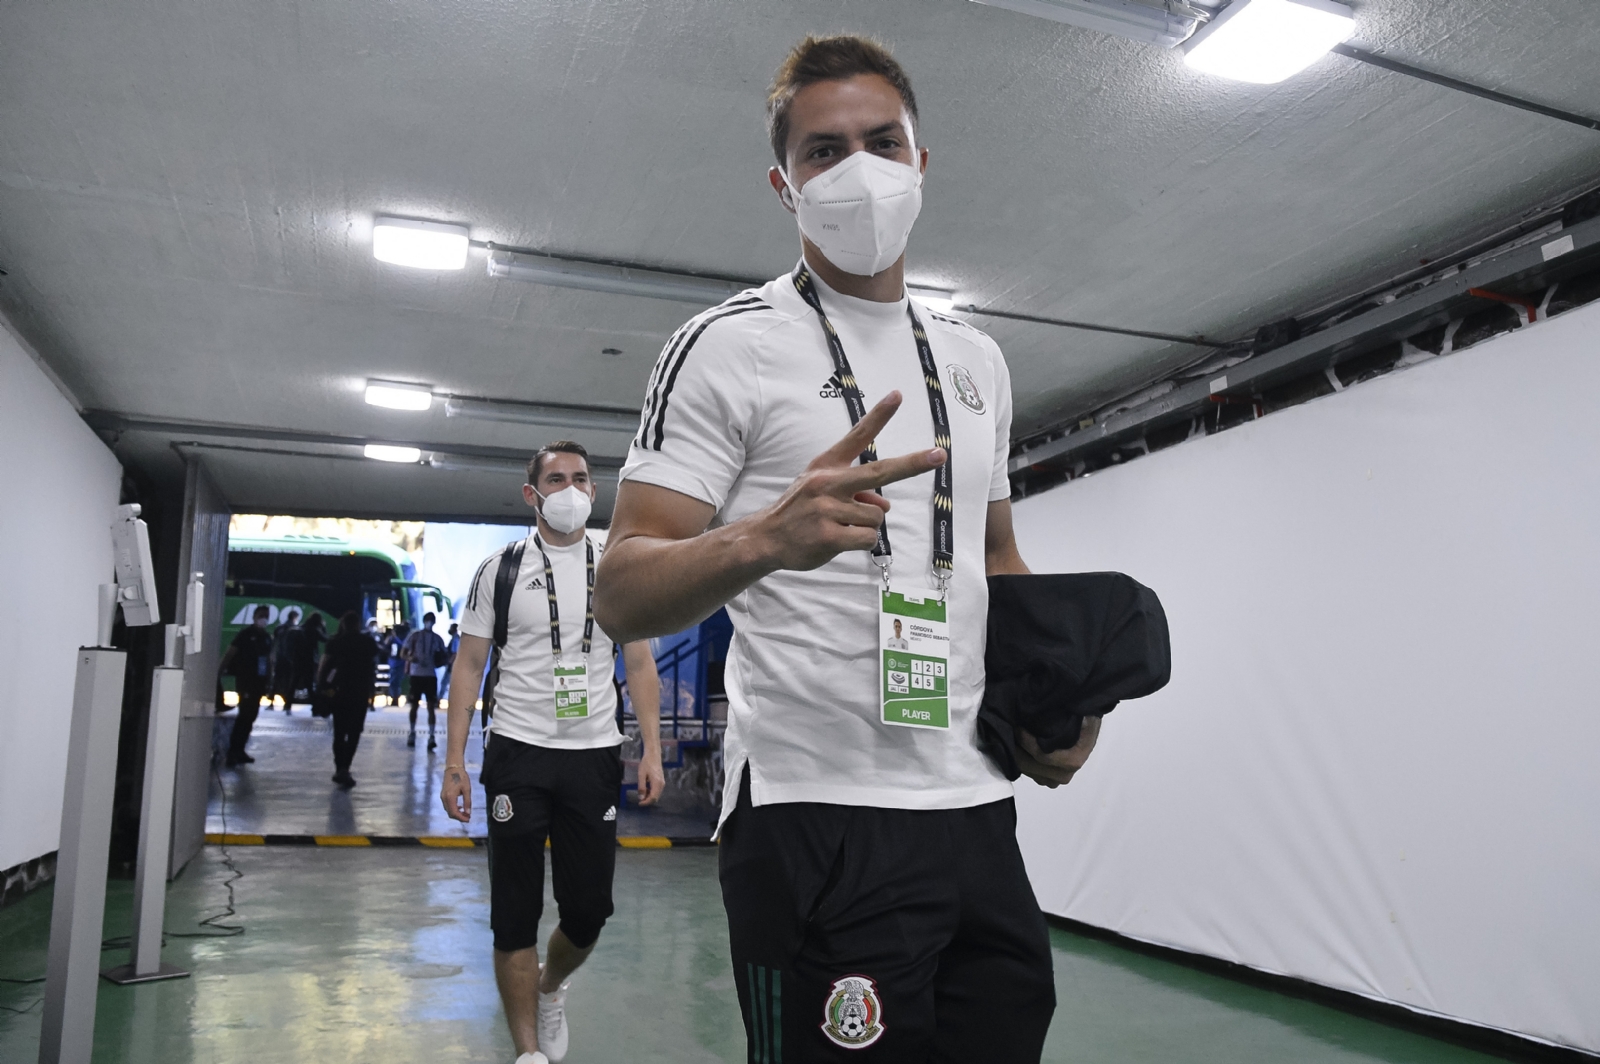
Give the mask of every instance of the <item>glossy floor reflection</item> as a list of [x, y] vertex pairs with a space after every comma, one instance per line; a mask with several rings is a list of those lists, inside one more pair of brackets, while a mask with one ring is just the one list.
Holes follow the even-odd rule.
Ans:
[[[469, 736], [466, 762], [474, 784], [473, 819], [469, 827], [447, 817], [438, 796], [445, 755], [443, 716], [439, 716], [437, 750], [427, 750], [426, 713], [420, 714], [417, 746], [407, 747], [408, 719], [405, 709], [379, 709], [371, 712], [351, 770], [359, 784], [347, 790], [332, 783], [331, 723], [311, 716], [304, 705], [289, 714], [263, 708], [247, 748], [257, 762], [213, 774], [206, 831], [282, 835], [484, 836], [486, 803], [478, 777], [482, 757], [481, 734], [475, 727]], [[661, 835], [704, 840], [710, 833], [711, 806], [684, 809], [681, 803], [671, 812], [628, 806], [620, 811], [618, 829], [621, 835]], [[224, 749], [236, 715], [231, 712], [216, 718], [215, 747]]]
[[[239, 847], [231, 855], [244, 876], [236, 884], [238, 938], [169, 940], [164, 959], [193, 971], [191, 979], [136, 987], [100, 986], [94, 1061], [98, 1064], [369, 1062], [376, 1064], [512, 1061], [493, 986], [483, 850], [269, 848]], [[1135, 1062], [1467, 1064], [1495, 1059], [1332, 1010], [1055, 930], [1053, 936], [1059, 1005], [1044, 1059], [1052, 1064], [1129, 1064]], [[712, 849], [619, 852], [615, 915], [591, 961], [576, 978], [569, 1005], [573, 1034], [569, 1062], [737, 1062], [745, 1059]], [[43, 974], [51, 895], [46, 887], [0, 912], [0, 978]], [[223, 853], [212, 845], [192, 863], [168, 894], [168, 931], [189, 933], [226, 898]], [[0, 1062], [31, 1062], [37, 1058], [40, 986], [0, 985]], [[127, 933], [129, 884], [113, 882], [106, 934]]]

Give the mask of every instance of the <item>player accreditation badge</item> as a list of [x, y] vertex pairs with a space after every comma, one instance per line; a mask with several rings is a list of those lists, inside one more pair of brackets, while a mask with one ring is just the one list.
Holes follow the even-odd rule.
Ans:
[[846, 1049], [863, 1049], [873, 1044], [884, 1032], [882, 1008], [873, 980], [863, 976], [851, 975], [836, 981], [825, 1006], [825, 1014], [822, 1031], [830, 1041]]
[[554, 668], [553, 679], [556, 718], [560, 720], [588, 717], [588, 673], [586, 664], [568, 666], [557, 664]]
[[494, 797], [491, 812], [494, 821], [503, 823], [510, 820], [513, 815], [512, 802], [507, 794], [499, 794]]
[[891, 725], [945, 729], [949, 727], [948, 686], [949, 635], [946, 621], [948, 601], [941, 601], [937, 591], [909, 590], [881, 592], [880, 627], [882, 721]]

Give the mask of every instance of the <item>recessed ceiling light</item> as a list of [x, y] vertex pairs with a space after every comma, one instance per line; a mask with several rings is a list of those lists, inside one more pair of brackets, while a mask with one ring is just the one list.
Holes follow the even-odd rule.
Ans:
[[366, 458], [389, 462], [414, 464], [419, 462], [421, 457], [421, 450], [415, 447], [395, 445], [373, 444], [367, 444], [364, 448], [364, 454]]
[[1235, 0], [1184, 43], [1185, 61], [1189, 67], [1225, 78], [1259, 84], [1276, 84], [1303, 70], [1353, 34], [1355, 26], [1353, 9], [1333, 0]]
[[932, 311], [938, 313], [950, 313], [955, 306], [955, 291], [908, 283], [906, 287], [909, 295]]
[[440, 270], [456, 270], [464, 268], [468, 247], [468, 230], [465, 226], [379, 215], [375, 220], [373, 232], [373, 255], [380, 261], [414, 268]]
[[392, 409], [411, 411], [422, 411], [430, 408], [433, 397], [431, 388], [423, 385], [373, 380], [368, 380], [365, 390], [365, 402], [371, 405]]

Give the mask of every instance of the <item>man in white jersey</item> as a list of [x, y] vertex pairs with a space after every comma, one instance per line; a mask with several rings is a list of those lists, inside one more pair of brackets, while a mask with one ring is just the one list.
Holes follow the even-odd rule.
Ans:
[[[452, 676], [453, 698], [447, 714], [447, 758], [440, 798], [449, 814], [463, 823], [471, 821], [472, 792], [464, 760], [474, 701], [493, 647], [499, 649], [484, 697], [492, 703], [481, 778], [488, 802], [491, 923], [496, 979], [520, 1064], [562, 1061], [569, 1041], [564, 1008], [568, 978], [589, 955], [612, 908], [617, 806], [623, 779], [612, 639], [592, 616], [592, 587], [602, 545], [585, 529], [595, 491], [582, 445], [562, 440], [543, 448], [529, 463], [523, 499], [538, 511], [536, 532], [483, 561], [460, 618], [461, 641]], [[659, 681], [648, 642], [631, 642], [620, 647], [644, 748], [638, 776], [640, 805], [654, 804], [664, 789], [659, 728]], [[539, 965], [537, 937], [543, 902], [545, 843], [548, 836], [560, 922], [549, 938], [544, 966]]]
[[[916, 145], [916, 104], [904, 70], [880, 45], [854, 36], [803, 40], [780, 67], [768, 100], [772, 190], [799, 223], [803, 256], [794, 271], [693, 318], [670, 340], [655, 370], [621, 485], [595, 601], [599, 621], [629, 640], [684, 628], [726, 603], [736, 629], [725, 674], [730, 705], [719, 868], [751, 1062], [874, 1061], [1036, 1061], [1055, 1005], [1047, 931], [1016, 846], [1012, 785], [978, 750], [974, 723], [983, 691], [987, 574], [1027, 573], [1013, 539], [1006, 468], [1011, 412], [1009, 372], [987, 335], [906, 299], [903, 252], [919, 207], [928, 151]], [[1051, 786], [1067, 781], [1092, 750], [1099, 721], [1091, 718], [1077, 747], [1026, 761], [1025, 771]]]

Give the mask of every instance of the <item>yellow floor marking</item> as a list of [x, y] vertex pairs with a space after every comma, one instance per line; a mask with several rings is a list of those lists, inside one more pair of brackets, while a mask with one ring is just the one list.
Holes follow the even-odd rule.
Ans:
[[204, 837], [207, 844], [218, 845], [264, 845], [264, 836], [256, 834], [208, 833]]
[[362, 847], [371, 846], [371, 840], [364, 836], [350, 836], [318, 835], [313, 837], [317, 846], [331, 846]]
[[618, 836], [618, 844], [624, 848], [649, 849], [660, 849], [671, 848], [672, 844], [668, 837], [660, 836]]
[[456, 836], [447, 836], [445, 837], [419, 837], [418, 840], [422, 846], [444, 848], [474, 848], [475, 844], [471, 838]]

